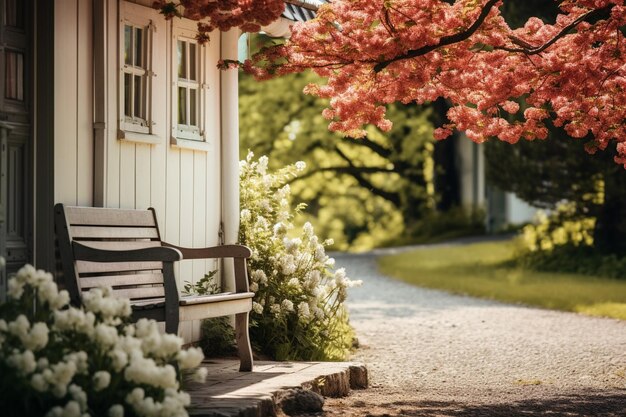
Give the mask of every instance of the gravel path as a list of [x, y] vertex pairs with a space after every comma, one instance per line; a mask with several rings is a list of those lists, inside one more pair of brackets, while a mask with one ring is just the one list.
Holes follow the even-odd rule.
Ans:
[[340, 254], [335, 256], [337, 265], [345, 267], [350, 277], [364, 280], [364, 287], [351, 290], [348, 305], [361, 346], [353, 358], [367, 364], [370, 371], [371, 389], [356, 392], [346, 399], [328, 399], [324, 416], [515, 416], [519, 415], [582, 416], [626, 416], [626, 322], [505, 304], [415, 287], [388, 278], [377, 272], [375, 257], [382, 252], [358, 255]]

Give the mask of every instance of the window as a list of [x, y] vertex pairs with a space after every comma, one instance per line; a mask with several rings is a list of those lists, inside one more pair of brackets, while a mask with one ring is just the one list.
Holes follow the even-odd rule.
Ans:
[[153, 118], [152, 97], [153, 80], [155, 76], [153, 69], [153, 47], [155, 29], [152, 17], [152, 9], [142, 6], [125, 2], [120, 2], [119, 63], [120, 63], [119, 88], [119, 127], [118, 138], [127, 140], [152, 143], [158, 143], [160, 139], [152, 134], [154, 122]]
[[181, 147], [188, 147], [198, 150], [207, 150], [205, 130], [206, 80], [205, 74], [206, 46], [198, 44], [195, 39], [196, 23], [184, 19], [174, 23], [172, 45], [172, 68], [174, 84], [172, 94], [172, 144]]
[[199, 55], [200, 48], [195, 41], [178, 37], [176, 50], [177, 68], [177, 137], [193, 139], [201, 139], [199, 120], [200, 100], [199, 63], [200, 62]]
[[146, 81], [147, 69], [145, 63], [145, 35], [146, 29], [130, 25], [124, 25], [124, 67], [123, 65], [124, 102], [123, 110], [126, 123], [147, 128], [146, 101]]

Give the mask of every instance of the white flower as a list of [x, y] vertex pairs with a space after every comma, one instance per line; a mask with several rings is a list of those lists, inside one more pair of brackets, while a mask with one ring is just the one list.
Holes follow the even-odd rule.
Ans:
[[103, 345], [107, 347], [110, 347], [116, 344], [118, 337], [118, 332], [116, 328], [112, 326], [102, 323], [98, 323], [95, 328], [95, 339], [98, 343]]
[[295, 278], [291, 278], [288, 282], [288, 286], [294, 287], [297, 288], [300, 286], [300, 281], [297, 279], [299, 278], [293, 277]]
[[275, 224], [273, 228], [274, 235], [277, 237], [281, 237], [285, 235], [287, 233], [288, 229], [284, 223], [282, 222], [278, 222], [280, 223]]
[[298, 238], [294, 238], [292, 239], [288, 238], [284, 238], [283, 242], [286, 250], [289, 253], [294, 253], [299, 247], [302, 244], [302, 240]]
[[[316, 261], [321, 262], [328, 262], [326, 261], [333, 259], [327, 259], [324, 246], [318, 244], [315, 249], [315, 252], [314, 256]], [[333, 265], [334, 265], [334, 259], [333, 261]], [[333, 266], [332, 265], [328, 265], [331, 266]]]
[[109, 386], [111, 379], [111, 375], [109, 372], [105, 371], [97, 371], [94, 375], [92, 379], [93, 379], [93, 387], [95, 391], [100, 391], [107, 388]]
[[52, 393], [58, 398], [64, 397], [67, 392], [68, 385], [76, 373], [77, 371], [76, 365], [74, 361], [64, 362], [62, 361], [52, 365], [49, 370], [44, 370], [43, 374], [47, 381], [52, 387]]
[[253, 302], [252, 309], [255, 313], [260, 314], [262, 314], [263, 310], [263, 306], [257, 302]]
[[153, 359], [145, 358], [140, 354], [131, 355], [130, 363], [124, 371], [124, 376], [127, 381], [134, 382], [141, 384], [146, 384], [162, 388], [178, 388], [178, 384], [174, 367], [168, 364], [164, 366], [158, 366]]
[[42, 357], [38, 359], [37, 364], [37, 370], [41, 371], [49, 367], [49, 361], [46, 357]]
[[314, 229], [311, 223], [310, 222], [306, 222], [303, 226], [303, 229], [302, 229], [305, 236], [309, 239], [311, 239], [312, 238], [314, 233]]
[[8, 288], [7, 292], [8, 296], [14, 299], [19, 299], [22, 295], [24, 291], [24, 283], [20, 282], [15, 278], [11, 278], [8, 282]]
[[84, 351], [79, 351], [77, 352], [73, 352], [64, 356], [63, 359], [66, 362], [72, 362], [76, 367], [76, 372], [79, 374], [84, 374], [88, 372], [89, 363], [88, 362], [88, 354]]
[[32, 328], [28, 334], [20, 338], [24, 346], [28, 349], [33, 351], [37, 351], [43, 348], [47, 345], [48, 341], [49, 331], [48, 326], [44, 322], [39, 322], [34, 324]]
[[46, 415], [46, 417], [81, 417], [81, 411], [79, 403], [75, 401], [71, 400], [64, 407], [56, 406], [51, 409]]
[[112, 361], [112, 365], [113, 369], [117, 372], [121, 371], [128, 363], [128, 354], [124, 350], [120, 349], [114, 349], [109, 351], [108, 355]]
[[101, 316], [105, 323], [119, 324], [119, 317], [128, 317], [131, 313], [131, 309], [129, 300], [124, 298], [117, 298], [112, 296], [112, 290], [107, 287], [102, 288], [93, 288], [87, 293], [83, 294], [83, 302], [86, 311], [92, 312]]
[[8, 324], [8, 331], [22, 340], [28, 337], [28, 333], [30, 328], [30, 323], [28, 319], [25, 315], [21, 314], [13, 321]]
[[29, 350], [24, 350], [26, 351], [20, 353], [20, 352], [16, 350], [6, 359], [6, 363], [10, 366], [17, 369], [20, 374], [29, 374], [35, 371], [37, 367], [37, 364], [33, 352]]
[[294, 309], [293, 302], [289, 300], [286, 299], [282, 301], [281, 306], [282, 310], [286, 312], [290, 312], [295, 310]]
[[124, 417], [124, 409], [122, 405], [120, 404], [115, 404], [109, 408], [108, 413], [107, 412], [108, 417]]
[[253, 281], [263, 284], [267, 284], [268, 279], [264, 271], [262, 270], [254, 270], [251, 275]]
[[281, 269], [284, 275], [290, 275], [292, 274], [296, 271], [297, 267], [293, 255], [286, 255], [282, 257], [281, 262]]
[[31, 385], [35, 390], [40, 392], [44, 392], [48, 389], [49, 385], [48, 383], [42, 374], [37, 373], [32, 375], [31, 380]]
[[191, 369], [199, 366], [204, 358], [203, 352], [201, 348], [192, 347], [185, 350], [182, 350], [178, 353], [177, 358], [180, 368], [181, 369]]
[[77, 402], [80, 406], [80, 410], [83, 411], [87, 409], [87, 396], [81, 387], [75, 384], [71, 384], [68, 390], [73, 400]]
[[303, 301], [298, 304], [298, 312], [299, 318], [303, 321], [307, 321], [310, 317], [310, 311], [308, 303], [307, 303]]
[[258, 172], [263, 175], [266, 174], [268, 165], [268, 161], [269, 161], [267, 156], [263, 155], [258, 159], [257, 172]]
[[281, 310], [281, 306], [278, 304], [272, 304], [270, 307], [270, 312], [276, 316], [280, 314]]
[[94, 327], [96, 319], [95, 315], [91, 312], [84, 313], [84, 311], [75, 308], [71, 308], [62, 311], [54, 310], [54, 322], [52, 328], [61, 331], [73, 330], [91, 336], [94, 331]]
[[306, 167], [306, 163], [302, 161], [299, 161], [295, 163], [296, 170], [299, 171], [303, 171]]
[[199, 367], [194, 373], [192, 377], [193, 382], [204, 383], [206, 380], [207, 375], [208, 377], [208, 369], [205, 367]]
[[249, 286], [249, 290], [253, 292], [257, 292], [259, 288], [258, 284], [255, 282], [251, 282]]

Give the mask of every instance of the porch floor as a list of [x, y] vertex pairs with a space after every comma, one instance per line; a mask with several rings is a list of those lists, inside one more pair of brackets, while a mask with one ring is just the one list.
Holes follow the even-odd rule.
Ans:
[[350, 362], [281, 362], [255, 361], [254, 372], [238, 372], [239, 360], [207, 360], [201, 365], [208, 368], [208, 376], [205, 383], [185, 382], [185, 389], [191, 396], [190, 416], [201, 417], [258, 417], [275, 416], [281, 412], [276, 400], [288, 390], [294, 388], [310, 389], [328, 397], [339, 397], [348, 395], [351, 388], [355, 389], [367, 387], [367, 369], [361, 364]]

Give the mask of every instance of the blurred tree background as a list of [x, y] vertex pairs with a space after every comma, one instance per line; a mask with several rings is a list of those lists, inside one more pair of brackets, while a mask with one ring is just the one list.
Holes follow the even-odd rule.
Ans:
[[[444, 122], [448, 106], [443, 99], [426, 106], [396, 105], [388, 107], [389, 118], [394, 122], [393, 130], [385, 134], [373, 127], [368, 128], [367, 138], [354, 140], [327, 131], [328, 122], [321, 114], [326, 105], [324, 100], [303, 94], [301, 89], [318, 78], [310, 72], [259, 82], [245, 74], [240, 74], [240, 135], [242, 156], [250, 149], [257, 155], [267, 155], [274, 169], [302, 160], [307, 163], [307, 171], [291, 183], [294, 198], [309, 205], [298, 221], [312, 221], [320, 237], [335, 239], [335, 249], [367, 249], [371, 247], [438, 240], [464, 235], [484, 233], [484, 213], [472, 207], [460, 207], [460, 179], [458, 163], [457, 144], [466, 138], [454, 137], [436, 143], [432, 138], [432, 130]], [[593, 139], [574, 140], [566, 136], [561, 128], [552, 127], [550, 137], [544, 141], [524, 142], [511, 145], [492, 139], [484, 145], [487, 181], [490, 187], [513, 193], [533, 206], [555, 211], [560, 203], [573, 202], [550, 221], [549, 230], [555, 230], [564, 222], [593, 221], [593, 251], [623, 256], [626, 252], [626, 178], [626, 171], [611, 161], [611, 151], [590, 155], [584, 151], [584, 145]], [[530, 16], [538, 16], [548, 22], [555, 20], [558, 11], [557, 2], [541, 0], [504, 1], [504, 14], [511, 27], [521, 27]], [[253, 50], [265, 42], [277, 42], [257, 34], [252, 41]], [[580, 255], [569, 253], [566, 263]]]
[[[308, 205], [299, 222], [311, 221], [321, 237], [335, 239], [334, 248], [360, 250], [379, 246], [434, 239], [444, 234], [448, 237], [482, 231], [482, 219], [480, 215], [470, 216], [458, 207], [458, 187], [453, 157], [454, 140], [435, 143], [432, 133], [442, 107], [397, 104], [389, 107], [388, 112], [395, 125], [391, 132], [383, 133], [374, 127], [369, 127], [365, 139], [351, 139], [328, 131], [328, 122], [321, 114], [326, 105], [324, 100], [303, 94], [302, 89], [317, 78], [313, 73], [302, 73], [259, 82], [244, 74], [240, 75], [240, 138], [242, 156], [250, 149], [257, 155], [268, 155], [273, 169], [301, 160], [307, 164], [307, 170], [291, 183], [294, 198]], [[441, 216], [441, 212], [450, 212], [452, 216]]]

